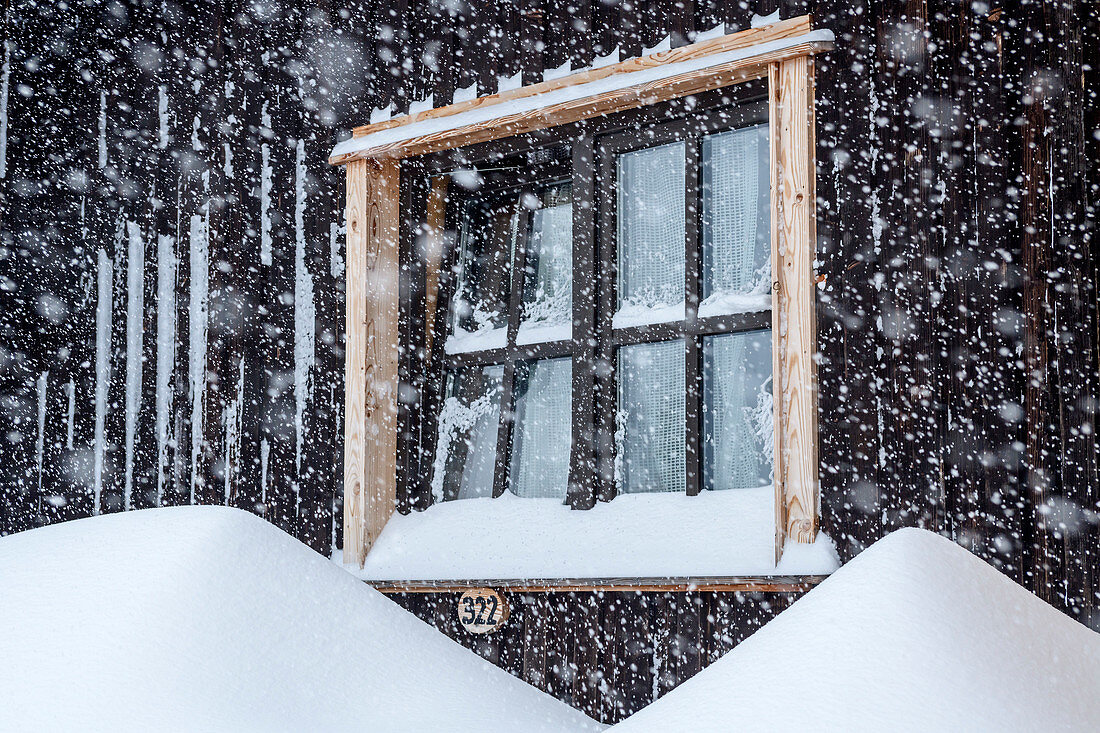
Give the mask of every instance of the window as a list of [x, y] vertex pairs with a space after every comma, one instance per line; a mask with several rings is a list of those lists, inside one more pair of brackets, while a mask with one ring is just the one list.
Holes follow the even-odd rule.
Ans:
[[448, 331], [444, 345], [446, 356], [446, 395], [440, 414], [432, 484], [433, 497], [443, 500], [499, 496], [507, 490], [519, 497], [566, 498], [571, 454], [572, 310], [573, 285], [572, 186], [568, 162], [552, 158], [531, 167], [499, 166], [491, 172], [459, 171], [449, 205], [456, 220], [457, 239], [452, 258], [453, 295], [448, 310]]
[[[591, 136], [576, 144], [592, 146], [595, 159], [575, 170], [572, 147], [560, 143], [453, 172], [447, 205], [455, 236], [448, 267], [452, 294], [447, 309], [443, 390], [431, 482], [436, 500], [497, 497], [506, 492], [526, 498], [572, 499], [581, 506], [618, 494], [758, 489], [771, 486], [773, 449], [769, 141], [766, 103], [750, 102], [644, 127]], [[574, 220], [581, 211], [593, 211], [589, 250], [574, 258]], [[573, 324], [593, 312], [593, 339], [573, 339]], [[591, 425], [593, 441], [573, 440], [574, 425]], [[574, 362], [592, 368], [593, 380], [573, 380]], [[587, 462], [598, 467], [585, 482], [578, 466]]]
[[[832, 48], [833, 35], [802, 16], [656, 54], [357, 129], [334, 149], [329, 162], [347, 166], [347, 324], [344, 452], [345, 558], [361, 566], [392, 514], [440, 503], [441, 517], [514, 508], [527, 517], [544, 502], [563, 501], [574, 508], [642, 506], [676, 494], [711, 494], [697, 503], [741, 504], [774, 479], [776, 563], [786, 542], [816, 543], [818, 524], [814, 286], [814, 55]], [[753, 526], [769, 523], [761, 505], [753, 505]], [[507, 493], [538, 499], [495, 501]]]

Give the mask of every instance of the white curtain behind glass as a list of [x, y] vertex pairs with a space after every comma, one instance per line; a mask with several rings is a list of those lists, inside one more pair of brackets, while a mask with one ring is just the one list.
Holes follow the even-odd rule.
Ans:
[[510, 489], [515, 495], [525, 498], [564, 498], [567, 492], [571, 438], [571, 359], [563, 358], [530, 362], [526, 391], [520, 390], [516, 397], [515, 421], [511, 471]]
[[685, 354], [683, 340], [623, 346], [619, 353], [619, 406], [617, 444], [617, 470], [620, 491], [627, 493], [674, 492], [685, 490]]
[[466, 436], [467, 446], [466, 459], [463, 465], [457, 499], [462, 499], [492, 496], [503, 374], [503, 365], [485, 367], [482, 372], [481, 392], [478, 398], [466, 409], [470, 411], [468, 418], [472, 423]]
[[703, 248], [704, 270], [703, 298], [718, 293], [746, 293], [761, 285], [766, 287], [770, 279], [762, 269], [769, 264], [768, 240], [770, 235], [770, 223], [768, 215], [768, 143], [766, 126], [762, 125], [708, 136], [703, 141]]
[[523, 338], [527, 332], [555, 327], [563, 332], [551, 335], [554, 340], [569, 338], [571, 334], [572, 310], [572, 205], [567, 203], [531, 212], [530, 234], [527, 245], [528, 276], [529, 282], [525, 284], [525, 300], [520, 343], [533, 342]]
[[772, 399], [770, 387], [771, 370], [771, 330], [763, 330], [707, 337], [704, 346], [704, 487], [716, 490], [760, 487], [771, 484], [773, 432]]
[[[653, 309], [680, 303], [684, 300], [685, 250], [685, 148], [682, 142], [621, 154], [618, 159], [617, 200], [618, 231], [619, 309], [630, 306]], [[683, 318], [682, 312], [669, 320]]]

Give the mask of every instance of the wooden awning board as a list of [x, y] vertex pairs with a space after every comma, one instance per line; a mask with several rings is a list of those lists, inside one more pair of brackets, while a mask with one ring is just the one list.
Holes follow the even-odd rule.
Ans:
[[715, 89], [766, 75], [769, 64], [830, 49], [834, 38], [829, 30], [812, 30], [811, 17], [807, 15], [707, 40], [690, 45], [516, 89], [356, 128], [352, 137], [336, 145], [328, 162], [339, 166], [358, 159], [399, 159], [512, 136]]

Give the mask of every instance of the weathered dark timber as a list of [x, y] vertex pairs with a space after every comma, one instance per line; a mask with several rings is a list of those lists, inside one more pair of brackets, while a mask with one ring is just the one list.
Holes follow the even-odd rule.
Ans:
[[[696, 0], [383, 2], [308, 0], [267, 8], [235, 0], [180, 4], [135, 0], [114, 4], [75, 0], [63, 4], [0, 0], [0, 39], [11, 51], [6, 172], [0, 183], [0, 534], [92, 514], [96, 423], [98, 267], [110, 265], [101, 509], [191, 502], [227, 503], [263, 516], [323, 553], [341, 545], [343, 357], [342, 176], [323, 162], [339, 130], [367, 122], [373, 108], [405, 110], [429, 93], [439, 107], [472, 83], [484, 95], [517, 72], [526, 84], [568, 61], [576, 69], [618, 46], [625, 59], [663, 41], [677, 46], [721, 23], [727, 32], [747, 28], [753, 14], [813, 15], [815, 26], [834, 29], [837, 50], [817, 58], [818, 272], [828, 278], [818, 293], [822, 524], [846, 560], [895, 527], [919, 525], [947, 534], [1046, 600], [1086, 623], [1097, 624], [1100, 487], [1095, 426], [1100, 386], [1096, 219], [1100, 188], [1100, 10], [1085, 0], [1036, 0], [999, 7], [935, 0]], [[602, 720], [619, 720], [712, 662], [793, 600], [795, 593], [511, 593], [513, 619], [487, 639], [469, 636], [455, 622], [452, 593], [406, 594], [398, 602], [489, 660]], [[294, 394], [297, 141], [305, 151], [304, 268], [312, 280], [316, 338], [309, 390]], [[127, 222], [137, 225], [144, 243], [142, 368], [127, 493]], [[174, 358], [164, 444], [156, 434], [158, 243], [163, 236], [176, 255]], [[209, 222], [209, 316], [197, 422], [193, 422], [191, 292], [190, 221]], [[426, 475], [434, 453], [401, 457], [414, 476], [400, 498], [402, 512], [427, 508]], [[261, 147], [269, 149], [271, 265], [261, 263]], [[445, 359], [437, 339], [432, 354], [403, 353], [402, 378], [414, 388]], [[403, 403], [405, 414], [421, 412], [416, 430], [431, 436], [437, 397], [430, 388], [423, 403]], [[168, 141], [161, 147], [158, 102], [162, 86], [168, 102]], [[99, 164], [100, 92], [105, 99], [105, 166]], [[579, 367], [600, 354], [575, 355], [580, 390], [595, 375]], [[447, 171], [463, 154], [451, 153], [428, 162]], [[232, 410], [240, 410], [236, 443], [225, 427]], [[411, 313], [402, 334], [424, 328]], [[492, 154], [519, 152], [503, 139]]]

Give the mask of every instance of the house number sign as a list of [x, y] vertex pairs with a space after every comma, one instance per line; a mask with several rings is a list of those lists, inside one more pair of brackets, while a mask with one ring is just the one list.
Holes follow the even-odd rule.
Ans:
[[486, 634], [497, 630], [503, 626], [508, 619], [510, 610], [506, 599], [498, 591], [482, 588], [468, 590], [461, 595], [458, 600], [457, 611], [459, 621], [465, 630], [474, 634]]

